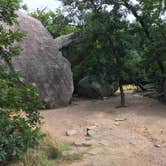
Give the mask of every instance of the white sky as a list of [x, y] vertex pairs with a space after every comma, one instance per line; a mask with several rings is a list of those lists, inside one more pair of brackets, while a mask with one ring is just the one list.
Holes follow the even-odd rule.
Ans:
[[[33, 11], [37, 9], [37, 8], [41, 9], [47, 7], [49, 9], [54, 10], [58, 8], [62, 7], [62, 3], [58, 0], [23, 0], [23, 4], [24, 3], [28, 6], [29, 10], [29, 11]], [[137, 1], [135, 0], [131, 0], [132, 3], [136, 3]]]
[[[36, 10], [37, 8], [42, 9], [46, 7], [47, 7], [48, 11], [49, 9], [54, 11], [58, 8], [61, 8], [62, 7], [62, 3], [58, 0], [23, 0], [23, 4], [24, 2], [28, 7], [28, 12], [31, 12]], [[129, 20], [133, 20], [134, 18], [134, 16], [130, 15], [128, 17]], [[131, 2], [136, 3], [136, 0], [131, 0]]]
[[56, 0], [23, 0], [23, 4], [24, 2], [28, 7], [28, 11], [34, 11], [38, 8], [41, 9], [47, 7], [47, 8], [52, 10], [54, 11], [56, 9], [61, 7], [62, 5], [60, 1]]

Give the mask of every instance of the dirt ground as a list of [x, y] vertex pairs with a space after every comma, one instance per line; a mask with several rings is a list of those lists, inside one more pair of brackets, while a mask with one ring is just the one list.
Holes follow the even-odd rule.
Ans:
[[[106, 100], [86, 100], [76, 99], [69, 107], [52, 110], [41, 111], [45, 121], [45, 128], [54, 136], [65, 142], [73, 142], [83, 140], [89, 140], [93, 146], [89, 147], [78, 147], [74, 149], [80, 152], [85, 152], [82, 159], [67, 166], [166, 166], [166, 105], [163, 105], [157, 101], [152, 99], [146, 98], [136, 94], [127, 94], [126, 99], [128, 108], [115, 108], [119, 103], [119, 95]], [[86, 137], [86, 130], [88, 126], [96, 126], [95, 131], [95, 137]], [[77, 134], [72, 136], [66, 136], [65, 132], [69, 129], [73, 129], [77, 131]], [[105, 144], [99, 144], [104, 140]]]

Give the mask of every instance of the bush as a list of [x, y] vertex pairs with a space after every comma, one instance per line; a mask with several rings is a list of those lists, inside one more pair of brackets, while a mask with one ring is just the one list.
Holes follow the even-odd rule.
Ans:
[[14, 110], [12, 110], [0, 109], [0, 118], [1, 116], [0, 123], [0, 127], [1, 125], [0, 132], [0, 164], [1, 166], [6, 165], [12, 160], [21, 158], [23, 154], [23, 153], [27, 151], [28, 148], [33, 147], [33, 146], [38, 144], [39, 141], [42, 136], [40, 133], [40, 128], [36, 124], [35, 128], [31, 122], [31, 121], [30, 117], [29, 119], [26, 113], [22, 111], [17, 112]]
[[40, 114], [36, 110], [42, 107], [42, 104], [39, 99], [39, 95], [37, 92], [36, 88], [31, 85], [26, 85], [20, 81], [19, 73], [15, 71], [7, 71], [1, 67], [0, 70], [0, 118], [1, 116], [0, 123], [0, 165], [6, 165], [10, 161], [14, 159], [18, 159], [22, 157], [23, 153], [27, 151], [27, 149], [34, 146], [38, 144], [42, 136], [40, 132]]
[[[1, 65], [0, 70], [0, 166], [6, 165], [12, 160], [21, 158], [24, 153], [29, 148], [33, 147], [38, 144], [42, 136], [40, 132], [40, 116], [36, 109], [42, 108], [42, 103], [40, 102], [38, 94], [36, 88], [31, 85], [24, 84], [20, 77], [19, 73], [15, 71], [14, 67], [12, 64], [12, 58], [20, 54], [21, 48], [14, 43], [21, 41], [25, 35], [19, 31], [14, 31], [10, 27], [15, 23], [17, 23], [17, 16], [16, 11], [21, 8], [21, 0], [1, 0], [0, 3], [0, 57], [1, 62], [5, 62], [6, 68]], [[4, 28], [6, 24], [9, 28]]]
[[38, 109], [42, 108], [42, 104], [40, 100], [39, 99], [39, 95], [36, 88], [34, 86], [25, 84], [20, 81], [20, 77], [18, 72], [14, 71], [6, 71], [4, 68], [0, 67], [0, 108], [7, 109], [15, 110], [20, 111], [20, 109], [24, 110], [30, 117], [30, 118], [34, 124], [39, 122], [39, 114], [35, 111]]

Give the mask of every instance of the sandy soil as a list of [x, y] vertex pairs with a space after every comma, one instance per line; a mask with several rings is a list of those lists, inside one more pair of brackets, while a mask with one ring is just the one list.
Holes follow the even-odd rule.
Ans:
[[[163, 105], [157, 101], [137, 95], [131, 94], [127, 94], [126, 98], [128, 107], [124, 108], [115, 108], [119, 103], [119, 97], [116, 96], [104, 101], [98, 100], [85, 100], [77, 99], [68, 107], [59, 109], [42, 111], [45, 122], [45, 128], [54, 136], [65, 142], [71, 142], [89, 139], [92, 143], [92, 147], [82, 147], [76, 148], [77, 151], [85, 153], [82, 160], [70, 164], [70, 166], [166, 166], [166, 105]], [[93, 126], [96, 125], [96, 133], [95, 137], [87, 138], [86, 131], [87, 126]], [[77, 134], [73, 136], [66, 136], [65, 132], [69, 129], [77, 130]], [[107, 141], [108, 145], [102, 145], [98, 143], [102, 140]], [[88, 153], [95, 150], [95, 155], [90, 154]]]

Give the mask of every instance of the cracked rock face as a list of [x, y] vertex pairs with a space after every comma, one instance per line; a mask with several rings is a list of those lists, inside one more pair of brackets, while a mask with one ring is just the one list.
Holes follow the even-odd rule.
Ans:
[[23, 41], [19, 43], [23, 50], [20, 56], [14, 58], [12, 62], [15, 68], [21, 72], [26, 83], [31, 83], [35, 84], [39, 92], [42, 99], [46, 104], [47, 108], [54, 108], [68, 105], [70, 103], [73, 91], [73, 81], [70, 63], [64, 58], [59, 50], [59, 45], [51, 36], [39, 21], [29, 16], [25, 15], [19, 13], [18, 22], [19, 23], [18, 27], [21, 31], [25, 32], [26, 36]]

